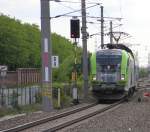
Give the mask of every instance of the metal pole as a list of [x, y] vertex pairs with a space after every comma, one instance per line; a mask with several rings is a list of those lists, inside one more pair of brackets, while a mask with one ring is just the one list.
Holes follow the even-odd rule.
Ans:
[[61, 91], [59, 87], [58, 90], [58, 108], [61, 108]]
[[110, 21], [110, 44], [113, 44], [113, 35], [112, 32], [113, 34], [112, 27], [112, 21]]
[[105, 48], [104, 47], [104, 24], [103, 11], [103, 6], [101, 6], [101, 49]]
[[50, 22], [50, 15], [49, 0], [41, 0], [41, 39], [42, 55], [42, 86], [43, 102], [42, 100], [43, 110], [46, 111], [51, 111], [53, 109], [52, 100], [52, 71], [51, 62], [52, 48], [51, 39]]
[[74, 53], [75, 51], [74, 55], [75, 55], [74, 62], [74, 66], [73, 75], [74, 73], [73, 77], [74, 75], [73, 80], [73, 102], [74, 104], [78, 104], [79, 102], [78, 98], [78, 94], [77, 81], [77, 66], [76, 68], [77, 60], [77, 41], [75, 37], [74, 44]]
[[81, 0], [81, 5], [82, 19], [82, 38], [83, 52], [83, 73], [84, 87], [84, 98], [87, 98], [88, 94], [88, 61], [87, 46], [87, 34], [86, 27], [87, 29], [86, 22], [86, 7], [85, 0]]

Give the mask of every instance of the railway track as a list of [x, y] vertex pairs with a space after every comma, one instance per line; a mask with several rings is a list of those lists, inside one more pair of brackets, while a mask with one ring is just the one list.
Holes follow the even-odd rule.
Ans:
[[112, 104], [101, 104], [93, 103], [83, 107], [74, 109], [69, 111], [64, 112], [60, 114], [57, 114], [57, 115], [45, 118], [35, 121], [24, 124], [16, 127], [0, 131], [3, 132], [15, 132], [22, 131], [24, 132], [37, 131], [35, 132], [40, 131], [49, 132], [58, 130], [71, 125], [78, 122], [86, 119], [96, 115], [112, 108], [120, 104], [123, 100], [120, 101]]
[[54, 132], [56, 131], [64, 128], [79, 122], [87, 119], [94, 116], [104, 112], [113, 108], [121, 104], [124, 100], [124, 99], [122, 100], [117, 102], [113, 104], [105, 105], [104, 104], [102, 108], [102, 104], [100, 104], [92, 108], [92, 111], [88, 110], [90, 111], [86, 110], [87, 111], [89, 111], [85, 113], [87, 114], [80, 114], [81, 116], [76, 117], [78, 118], [74, 118], [72, 119], [57, 125], [48, 129], [43, 131], [44, 132]]
[[[85, 115], [83, 113], [81, 114], [82, 116], [79, 116], [77, 118], [72, 118], [71, 120], [68, 120], [64, 122], [58, 123], [59, 124], [54, 126], [46, 130], [43, 130], [43, 132], [54, 132], [62, 129], [69, 126], [74, 124], [80, 122], [80, 121], [88, 119], [89, 118], [94, 116], [100, 114], [100, 113], [104, 113], [105, 111], [109, 110], [123, 103], [122, 102], [124, 102], [125, 99], [123, 99], [113, 104], [111, 104], [103, 107], [103, 108], [100, 105], [102, 105], [102, 104], [99, 104], [100, 108], [98, 108], [97, 106], [99, 105], [93, 107], [92, 109], [95, 107], [97, 107], [95, 110], [92, 110], [91, 112], [87, 112]], [[140, 88], [138, 92], [135, 93], [134, 96], [131, 99], [135, 99], [137, 95], [137, 97], [140, 91], [143, 90], [143, 88]], [[149, 85], [145, 85], [145, 87], [149, 86]], [[86, 111], [88, 111], [87, 109]]]
[[94, 103], [86, 106], [66, 112], [59, 114], [55, 116], [50, 117], [36, 121], [32, 122], [19, 126], [5, 130], [2, 130], [2, 132], [15, 132], [19, 131], [28, 132], [36, 131], [53, 132], [61, 129], [76, 123], [91, 117], [104, 112], [122, 103], [123, 101], [122, 99], [121, 101], [111, 104], [98, 104]]
[[81, 107], [75, 109], [60, 113], [61, 114], [57, 114], [53, 116], [48, 117], [38, 120], [31, 122], [21, 125], [11, 128], [3, 130], [0, 131], [1, 132], [16, 132], [24, 130], [38, 125], [45, 123], [49, 121], [52, 121], [66, 116], [71, 114], [76, 113], [83, 110], [87, 109], [96, 105], [98, 103], [91, 103], [91, 104]]
[[[50, 122], [54, 122], [55, 125], [47, 125], [50, 127], [45, 127], [40, 130], [46, 132], [53, 131], [55, 131], [71, 125], [75, 123], [79, 122], [86, 119], [110, 109], [118, 105], [124, 101], [125, 100], [122, 100], [113, 104], [101, 104], [97, 105], [96, 103], [90, 104], [83, 107], [77, 108], [69, 111], [63, 112], [63, 113], [52, 116], [38, 120], [21, 125], [8, 129], [0, 131], [3, 132], [9, 132], [26, 131], [34, 131], [33, 129], [40, 127], [45, 124], [49, 124]], [[67, 116], [70, 116], [69, 120], [64, 119], [62, 118], [67, 118]], [[140, 86], [138, 90], [142, 90], [144, 88]], [[148, 86], [149, 86], [149, 84], [147, 84], [143, 87]], [[73, 117], [78, 117], [76, 118], [71, 118]], [[89, 111], [88, 113], [86, 112]], [[78, 114], [81, 113], [83, 114]], [[41, 129], [37, 129], [39, 130]], [[84, 114], [85, 113], [87, 114]], [[60, 120], [61, 119], [63, 120]]]

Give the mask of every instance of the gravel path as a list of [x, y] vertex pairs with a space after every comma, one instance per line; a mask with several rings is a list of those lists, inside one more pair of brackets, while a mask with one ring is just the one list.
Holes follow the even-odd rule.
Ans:
[[91, 118], [85, 121], [79, 123], [73, 126], [71, 126], [68, 128], [60, 130], [59, 132], [150, 132], [150, 96], [148, 100], [142, 99], [141, 103], [137, 101], [138, 97], [142, 95], [139, 95], [143, 93], [144, 92], [139, 92], [130, 102], [126, 102], [122, 105], [119, 108], [108, 111], [104, 113]]

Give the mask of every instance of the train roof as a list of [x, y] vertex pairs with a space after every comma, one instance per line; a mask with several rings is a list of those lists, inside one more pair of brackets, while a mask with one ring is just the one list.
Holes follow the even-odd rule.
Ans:
[[133, 59], [134, 57], [134, 55], [131, 49], [126, 46], [122, 44], [108, 44], [106, 45], [108, 49], [119, 49], [124, 50], [132, 55]]
[[115, 55], [122, 55], [122, 50], [120, 49], [111, 49], [113, 50], [108, 49], [105, 49], [97, 51], [97, 53], [95, 54], [100, 55], [112, 55], [110, 54]]

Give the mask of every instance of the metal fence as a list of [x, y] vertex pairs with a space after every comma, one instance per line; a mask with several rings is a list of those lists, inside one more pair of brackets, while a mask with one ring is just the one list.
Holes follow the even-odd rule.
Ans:
[[7, 72], [6, 76], [0, 76], [0, 85], [3, 86], [1, 85], [7, 86], [11, 86], [11, 87], [13, 86], [22, 85], [37, 84], [41, 82], [41, 76], [40, 69], [34, 68], [19, 68], [15, 71], [7, 71]]
[[40, 69], [34, 68], [19, 68], [15, 71], [6, 71], [8, 72], [4, 75], [6, 76], [2, 76], [2, 74], [0, 74], [0, 107], [13, 107], [21, 105], [26, 105], [36, 103], [40, 103], [41, 101], [41, 91], [40, 82], [41, 78], [40, 74]]
[[[42, 95], [41, 80], [40, 71], [39, 69], [31, 68], [26, 69], [24, 68], [19, 68], [21, 69], [17, 69], [17, 71], [9, 72], [7, 72], [6, 76], [0, 76], [0, 108], [3, 107], [13, 107], [27, 105], [38, 103], [42, 103]], [[69, 103], [68, 100], [72, 98], [72, 84], [70, 83], [63, 83], [61, 84], [61, 88], [59, 87], [53, 87], [52, 91], [53, 95], [53, 100], [57, 102], [58, 96], [58, 88], [60, 88], [61, 100], [61, 105], [65, 105], [65, 103]], [[82, 94], [81, 87], [79, 91], [78, 89], [79, 97], [79, 99], [82, 95], [81, 92]]]
[[24, 87], [20, 88], [22, 87], [16, 88], [0, 88], [0, 107], [14, 107], [20, 105], [18, 106], [32, 104], [36, 103], [40, 103], [41, 101], [41, 88], [38, 86], [32, 86], [30, 87]]
[[[19, 85], [21, 86], [14, 88], [9, 87], [1, 88], [0, 86], [0, 108], [5, 107], [14, 107], [28, 105], [33, 104], [37, 104], [35, 103], [41, 104], [42, 102], [42, 90], [41, 85], [23, 86]], [[53, 86], [52, 91], [53, 100], [54, 105], [57, 105], [58, 97], [58, 89], [60, 89], [61, 101], [60, 99], [61, 105], [62, 107], [70, 104], [72, 100], [72, 85], [70, 84], [62, 84], [62, 86], [61, 88], [57, 87], [58, 88], [54, 87]], [[78, 90], [79, 94], [78, 93], [80, 99], [82, 95], [81, 93], [83, 92], [79, 91]]]

